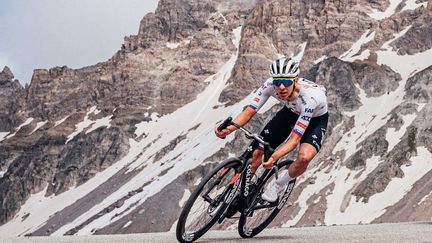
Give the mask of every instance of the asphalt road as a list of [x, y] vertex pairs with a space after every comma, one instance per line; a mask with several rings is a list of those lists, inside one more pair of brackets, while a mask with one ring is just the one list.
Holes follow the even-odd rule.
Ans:
[[[271, 243], [282, 242], [336, 242], [338, 243], [345, 242], [407, 242], [411, 243], [418, 242], [428, 242], [432, 243], [432, 222], [413, 222], [409, 223], [394, 223], [363, 225], [326, 226], [272, 229], [266, 230], [259, 235], [251, 239], [243, 239], [238, 235], [237, 231], [211, 231], [206, 234], [196, 242], [265, 242]], [[117, 235], [74, 236], [54, 237], [27, 237], [5, 238], [0, 237], [0, 242], [5, 243], [64, 243], [68, 242], [93, 243], [134, 243], [155, 242], [159, 243], [172, 242], [176, 242], [175, 234], [169, 231], [164, 233], [156, 233]]]

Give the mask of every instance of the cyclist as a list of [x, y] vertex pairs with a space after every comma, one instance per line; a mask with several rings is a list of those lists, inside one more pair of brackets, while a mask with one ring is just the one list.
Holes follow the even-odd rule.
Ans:
[[[263, 193], [262, 198], [267, 201], [272, 202], [276, 201], [279, 193], [285, 186], [290, 181], [304, 173], [309, 163], [316, 155], [319, 151], [326, 131], [328, 120], [328, 108], [326, 98], [326, 91], [324, 87], [316, 84], [303, 78], [299, 78], [300, 69], [298, 63], [289, 58], [282, 57], [273, 61], [270, 67], [270, 78], [266, 80], [262, 86], [256, 91], [248, 106], [232, 120], [240, 126], [244, 125], [249, 121], [271, 96], [282, 102], [284, 106], [266, 125], [260, 134], [268, 142], [272, 148], [277, 148], [268, 161], [263, 161], [263, 150], [258, 148], [253, 152], [252, 161], [252, 173], [262, 164], [266, 169], [270, 169], [276, 161], [292, 151], [300, 144], [299, 152], [295, 161], [289, 167], [287, 173], [282, 176]], [[216, 125], [215, 130], [216, 136], [222, 138], [233, 132], [238, 128], [232, 125], [218, 132]]]

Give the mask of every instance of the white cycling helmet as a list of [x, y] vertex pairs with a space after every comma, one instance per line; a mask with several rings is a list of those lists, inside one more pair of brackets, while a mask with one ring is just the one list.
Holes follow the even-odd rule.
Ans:
[[270, 75], [272, 78], [285, 77], [298, 77], [298, 76], [300, 72], [299, 63], [296, 62], [289, 58], [283, 57], [275, 60], [270, 66]]

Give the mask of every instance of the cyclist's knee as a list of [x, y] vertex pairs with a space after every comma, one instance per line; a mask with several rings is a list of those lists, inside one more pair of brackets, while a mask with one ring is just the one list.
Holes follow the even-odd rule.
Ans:
[[298, 155], [296, 160], [294, 164], [292, 165], [294, 166], [296, 171], [302, 171], [306, 170], [307, 167], [311, 159], [310, 156], [309, 156], [305, 153], [300, 152]]
[[305, 153], [299, 152], [297, 159], [297, 160], [299, 164], [299, 165], [303, 166], [307, 166], [311, 159], [310, 156], [309, 157], [307, 153]]
[[261, 150], [256, 150], [253, 152], [252, 159], [252, 172], [254, 173], [259, 166], [261, 165], [262, 161], [263, 151]]
[[260, 160], [262, 156], [263, 156], [264, 152], [263, 150], [257, 149], [253, 152], [253, 158], [255, 159], [259, 158]]

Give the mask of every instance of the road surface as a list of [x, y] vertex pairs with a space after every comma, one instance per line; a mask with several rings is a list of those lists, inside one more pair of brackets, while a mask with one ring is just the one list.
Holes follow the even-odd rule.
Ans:
[[[206, 234], [196, 242], [242, 242], [249, 243], [304, 242], [332, 242], [336, 243], [347, 242], [412, 242], [428, 242], [432, 243], [432, 222], [411, 222], [409, 223], [391, 223], [363, 225], [325, 226], [290, 228], [268, 229], [252, 239], [243, 239], [238, 235], [237, 231], [211, 231]], [[82, 243], [137, 243], [154, 242], [161, 243], [176, 242], [175, 233], [171, 232], [166, 232], [162, 233], [131, 234], [125, 235], [102, 235], [80, 236], [48, 237], [26, 237], [4, 238], [0, 236], [0, 242], [5, 243], [73, 243], [77, 242]]]

